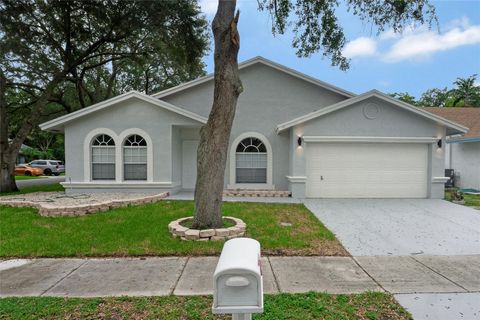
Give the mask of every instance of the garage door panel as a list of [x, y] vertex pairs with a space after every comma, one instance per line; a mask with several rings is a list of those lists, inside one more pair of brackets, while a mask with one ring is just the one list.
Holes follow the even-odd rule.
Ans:
[[333, 197], [342, 198], [346, 197], [367, 198], [425, 198], [427, 191], [427, 146], [423, 144], [383, 144], [361, 143], [356, 144], [348, 143], [313, 143], [307, 145], [307, 197], [324, 197], [329, 198]]

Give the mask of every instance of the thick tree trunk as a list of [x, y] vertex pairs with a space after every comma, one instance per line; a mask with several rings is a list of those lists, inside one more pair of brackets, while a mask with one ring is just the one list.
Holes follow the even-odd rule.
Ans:
[[42, 114], [49, 100], [50, 100], [57, 85], [65, 78], [66, 72], [57, 73], [52, 80], [47, 86], [41, 97], [34, 103], [30, 112], [26, 114], [23, 123], [17, 132], [15, 137], [10, 143], [8, 140], [8, 124], [7, 103], [5, 99], [6, 85], [6, 79], [0, 70], [0, 172], [0, 192], [6, 192], [17, 191], [15, 180], [15, 167], [16, 157], [20, 150], [21, 146], [33, 128], [40, 119], [37, 115]]
[[15, 157], [13, 161], [9, 149], [8, 134], [7, 104], [5, 94], [6, 96], [6, 79], [2, 71], [0, 69], [0, 192], [9, 192], [18, 191], [15, 180], [14, 172], [15, 166]]
[[243, 90], [238, 74], [238, 65], [237, 58], [240, 42], [237, 27], [239, 12], [235, 15], [236, 0], [219, 0], [217, 11], [212, 26], [215, 42], [214, 60], [215, 64], [214, 77], [214, 96], [213, 105], [206, 125], [200, 131], [200, 141], [197, 153], [197, 176], [195, 192], [195, 207], [194, 228], [213, 228], [222, 226], [222, 198], [226, 160], [231, 129], [235, 113], [238, 96]]

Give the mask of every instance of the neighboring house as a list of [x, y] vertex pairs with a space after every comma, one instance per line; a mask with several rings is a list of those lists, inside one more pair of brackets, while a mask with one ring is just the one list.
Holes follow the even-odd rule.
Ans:
[[480, 190], [480, 108], [440, 108], [430, 107], [424, 109], [434, 114], [463, 125], [469, 128], [468, 132], [461, 136], [452, 136], [447, 139], [445, 162], [445, 168], [450, 169], [454, 169], [455, 173], [455, 186], [462, 188], [472, 188]]
[[20, 149], [17, 155], [16, 160], [16, 164], [22, 164], [26, 163], [26, 157], [23, 151], [27, 149], [30, 149], [30, 147], [24, 144], [22, 144]]
[[[239, 96], [236, 115], [231, 133], [225, 177], [225, 189], [291, 190], [293, 197], [386, 198], [443, 198], [444, 181], [444, 151], [439, 142], [447, 135], [462, 134], [468, 131], [466, 127], [397, 100], [375, 90], [356, 95], [258, 56], [239, 65], [244, 92]], [[130, 92], [42, 124], [41, 129], [65, 133], [66, 169], [66, 181], [64, 185], [68, 192], [87, 192], [119, 190], [129, 191], [194, 190], [196, 175], [196, 155], [200, 128], [206, 123], [213, 101], [213, 76], [209, 75], [149, 96], [136, 92]]]

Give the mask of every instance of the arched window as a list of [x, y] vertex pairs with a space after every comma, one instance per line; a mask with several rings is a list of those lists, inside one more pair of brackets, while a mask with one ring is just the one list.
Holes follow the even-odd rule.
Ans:
[[92, 180], [115, 180], [115, 143], [113, 139], [108, 135], [104, 134], [100, 134], [95, 137], [92, 142], [91, 148], [91, 152], [92, 158], [91, 157], [92, 171]]
[[253, 137], [249, 137], [242, 140], [236, 147], [236, 183], [267, 183], [267, 150], [265, 144], [260, 139]]
[[145, 139], [139, 135], [135, 134], [128, 136], [125, 140], [123, 147], [124, 173], [124, 180], [147, 180], [147, 143]]

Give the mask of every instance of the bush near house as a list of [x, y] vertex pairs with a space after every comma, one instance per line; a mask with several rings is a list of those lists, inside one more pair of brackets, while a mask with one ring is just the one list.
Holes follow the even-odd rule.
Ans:
[[[475, 208], [479, 208], [480, 210], [480, 195], [477, 195], [462, 193], [463, 196], [465, 201], [465, 206], [473, 207]], [[452, 201], [454, 190], [447, 190], [445, 193], [445, 200], [450, 201]]]

